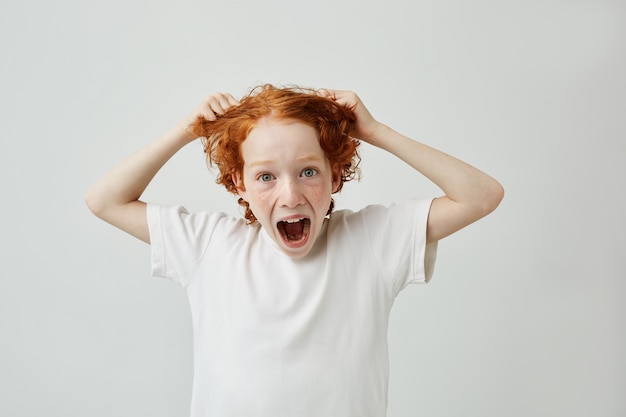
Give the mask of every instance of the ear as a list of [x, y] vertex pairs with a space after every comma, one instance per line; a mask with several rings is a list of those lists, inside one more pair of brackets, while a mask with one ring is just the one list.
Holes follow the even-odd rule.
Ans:
[[332, 169], [332, 186], [331, 193], [335, 193], [340, 189], [341, 183], [341, 169], [336, 166], [335, 165]]
[[231, 174], [232, 179], [235, 187], [239, 196], [246, 200], [245, 196], [246, 192], [243, 179], [242, 172], [235, 170], [233, 170]]
[[338, 191], [341, 184], [341, 175], [337, 173], [336, 172], [333, 176], [332, 185], [332, 193], [336, 193]]

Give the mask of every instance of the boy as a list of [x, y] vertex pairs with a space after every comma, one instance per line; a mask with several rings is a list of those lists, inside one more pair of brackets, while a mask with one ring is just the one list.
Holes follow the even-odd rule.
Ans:
[[[400, 134], [375, 120], [355, 93], [346, 91], [283, 89], [263, 85], [239, 101], [228, 94], [213, 94], [170, 132], [117, 165], [87, 192], [87, 206], [99, 217], [152, 245], [152, 273], [178, 282], [188, 290], [194, 330], [194, 377], [191, 416], [234, 416], [301, 417], [382, 416], [386, 415], [388, 374], [387, 323], [395, 295], [410, 282], [428, 282], [432, 273], [437, 241], [488, 214], [498, 206], [504, 191], [496, 180], [461, 161]], [[218, 182], [240, 197], [247, 221], [216, 213], [189, 214], [183, 207], [165, 208], [138, 200], [155, 174], [180, 148], [200, 136], [205, 137], [205, 153], [219, 168]], [[392, 153], [436, 183], [446, 194], [431, 201], [409, 201], [389, 207], [370, 206], [355, 213], [344, 210], [333, 212], [332, 195], [357, 173], [359, 139]]]

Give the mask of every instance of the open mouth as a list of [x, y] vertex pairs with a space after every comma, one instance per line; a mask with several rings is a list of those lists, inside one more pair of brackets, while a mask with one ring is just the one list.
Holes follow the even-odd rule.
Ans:
[[284, 241], [291, 246], [296, 246], [299, 244], [306, 242], [309, 234], [310, 226], [310, 219], [306, 218], [297, 218], [278, 222], [277, 227]]

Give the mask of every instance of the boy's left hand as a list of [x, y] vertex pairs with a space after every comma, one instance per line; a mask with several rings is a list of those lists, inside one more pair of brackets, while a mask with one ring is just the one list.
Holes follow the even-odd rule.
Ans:
[[380, 124], [379, 122], [375, 120], [356, 93], [352, 91], [342, 90], [321, 89], [317, 92], [321, 96], [330, 98], [341, 105], [352, 110], [356, 117], [356, 122], [353, 130], [350, 134], [355, 137], [371, 144], [375, 145], [374, 141], [376, 136], [376, 131]]

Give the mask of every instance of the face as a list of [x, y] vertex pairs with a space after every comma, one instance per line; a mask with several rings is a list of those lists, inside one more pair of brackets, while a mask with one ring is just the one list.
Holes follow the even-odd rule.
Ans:
[[321, 231], [326, 214], [330, 206], [331, 196], [339, 184], [339, 179], [333, 180], [332, 170], [329, 162], [319, 144], [318, 133], [313, 127], [297, 121], [287, 120], [275, 120], [266, 118], [261, 119], [242, 144], [241, 149], [244, 163], [243, 175], [235, 175], [235, 182], [239, 195], [250, 204], [250, 208], [261, 225], [284, 253], [291, 257], [298, 258], [309, 253]]

